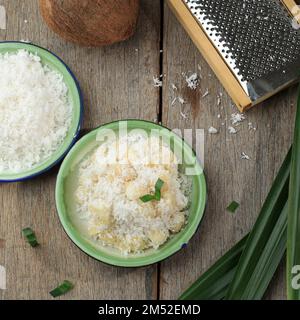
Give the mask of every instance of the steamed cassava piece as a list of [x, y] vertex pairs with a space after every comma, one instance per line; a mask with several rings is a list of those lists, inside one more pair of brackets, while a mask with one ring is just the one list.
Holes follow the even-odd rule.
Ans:
[[114, 0], [110, 1], [104, 0], [39, 0], [41, 13], [45, 21], [50, 28], [59, 35], [66, 40], [86, 46], [102, 46], [125, 40], [132, 36], [135, 30], [139, 8], [139, 0]]

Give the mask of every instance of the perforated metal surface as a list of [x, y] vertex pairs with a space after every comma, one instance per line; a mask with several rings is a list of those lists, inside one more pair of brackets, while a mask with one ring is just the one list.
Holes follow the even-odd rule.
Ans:
[[[238, 79], [246, 91], [255, 99], [262, 95], [261, 88], [254, 88], [259, 80], [265, 78], [272, 76], [281, 77], [280, 86], [283, 78], [287, 80], [287, 72], [291, 77], [289, 69], [297, 67], [300, 55], [300, 31], [293, 28], [290, 14], [280, 0], [183, 0], [189, 9], [197, 20]], [[263, 87], [263, 91], [274, 89], [275, 84], [267, 85], [264, 80]]]

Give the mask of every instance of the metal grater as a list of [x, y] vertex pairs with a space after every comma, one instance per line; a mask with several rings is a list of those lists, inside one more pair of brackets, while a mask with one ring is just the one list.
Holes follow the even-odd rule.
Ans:
[[[185, 5], [191, 14], [223, 60], [250, 100], [252, 105], [256, 104], [295, 81], [299, 78], [300, 70], [300, 32], [293, 24], [293, 16], [283, 0], [181, 0]], [[197, 34], [192, 35], [196, 38]]]

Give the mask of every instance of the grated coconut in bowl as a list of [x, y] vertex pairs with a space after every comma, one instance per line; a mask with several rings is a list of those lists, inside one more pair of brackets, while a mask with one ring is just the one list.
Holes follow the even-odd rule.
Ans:
[[[167, 241], [174, 234], [178, 233], [186, 225], [188, 214], [189, 196], [191, 192], [191, 181], [184, 175], [179, 172], [178, 159], [168, 146], [163, 144], [160, 147], [160, 140], [156, 137], [147, 137], [138, 134], [130, 133], [114, 140], [105, 142], [100, 146], [79, 165], [78, 182], [75, 194], [77, 214], [86, 227], [88, 236], [106, 246], [113, 247], [125, 255], [139, 253], [151, 248], [156, 250]], [[141, 197], [154, 192], [154, 186], [159, 178], [164, 182], [161, 192], [161, 199], [147, 202], [142, 202]]]
[[20, 50], [13, 53], [0, 54], [0, 173], [19, 173], [29, 170], [46, 161], [58, 150], [67, 134], [71, 124], [72, 112], [72, 106], [68, 98], [68, 89], [61, 74], [42, 64], [40, 57], [25, 50]]

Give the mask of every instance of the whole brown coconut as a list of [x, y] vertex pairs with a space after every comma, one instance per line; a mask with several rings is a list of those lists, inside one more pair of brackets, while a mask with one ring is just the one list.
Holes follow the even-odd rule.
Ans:
[[86, 46], [102, 46], [125, 40], [132, 36], [135, 30], [139, 8], [139, 0], [48, 0], [39, 0], [40, 8], [41, 13], [45, 21], [52, 30], [66, 40]]

